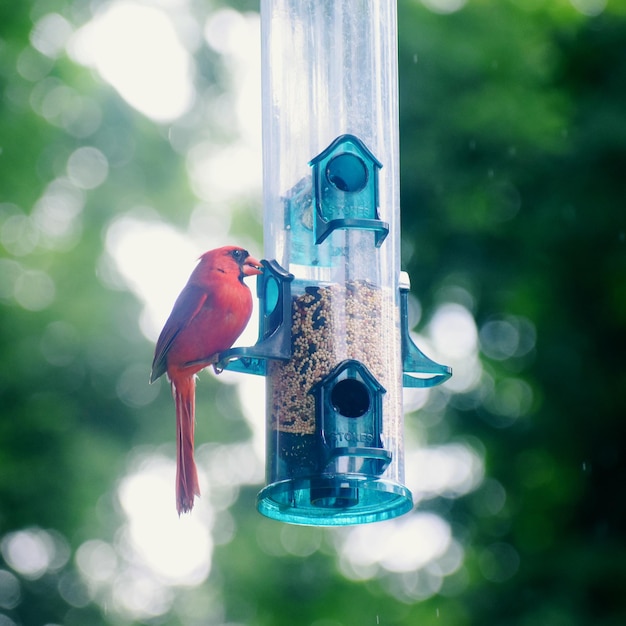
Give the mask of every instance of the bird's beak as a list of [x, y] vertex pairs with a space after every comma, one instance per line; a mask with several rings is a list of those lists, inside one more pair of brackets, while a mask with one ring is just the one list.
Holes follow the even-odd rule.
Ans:
[[257, 275], [262, 273], [262, 267], [260, 261], [249, 255], [245, 260], [242, 269], [244, 275], [248, 276], [253, 275]]

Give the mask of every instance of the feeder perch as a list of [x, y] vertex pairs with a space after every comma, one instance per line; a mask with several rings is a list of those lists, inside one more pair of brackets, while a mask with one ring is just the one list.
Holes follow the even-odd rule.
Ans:
[[257, 277], [257, 297], [259, 301], [259, 336], [256, 344], [252, 347], [236, 347], [219, 354], [216, 370], [230, 369], [229, 370], [266, 376], [268, 360], [288, 360], [290, 356], [290, 341], [291, 293], [290, 284], [294, 277], [273, 261], [262, 259], [263, 273]]

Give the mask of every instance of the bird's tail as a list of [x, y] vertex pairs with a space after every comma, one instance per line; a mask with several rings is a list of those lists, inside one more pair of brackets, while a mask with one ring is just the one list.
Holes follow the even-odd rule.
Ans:
[[176, 408], [177, 444], [176, 500], [178, 514], [192, 511], [195, 496], [200, 494], [197, 472], [194, 457], [195, 400], [195, 376], [189, 376], [178, 380], [172, 387]]

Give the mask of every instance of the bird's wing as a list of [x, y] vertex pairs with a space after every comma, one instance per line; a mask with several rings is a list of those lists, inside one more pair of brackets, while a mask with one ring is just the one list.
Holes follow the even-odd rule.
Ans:
[[172, 311], [157, 341], [152, 367], [150, 382], [154, 381], [167, 371], [167, 354], [172, 344], [178, 335], [196, 316], [203, 307], [209, 305], [209, 291], [197, 285], [188, 284], [182, 291], [176, 301]]

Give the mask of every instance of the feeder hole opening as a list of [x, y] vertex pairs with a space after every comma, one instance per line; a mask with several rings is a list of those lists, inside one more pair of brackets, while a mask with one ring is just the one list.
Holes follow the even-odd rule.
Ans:
[[340, 191], [345, 192], [358, 192], [366, 187], [368, 180], [368, 171], [366, 166], [360, 158], [353, 154], [348, 153], [339, 155], [330, 160], [326, 169], [326, 176], [329, 182]]
[[331, 392], [331, 402], [335, 410], [344, 417], [357, 418], [363, 415], [369, 410], [371, 402], [369, 391], [364, 383], [355, 379], [347, 378], [336, 383]]

